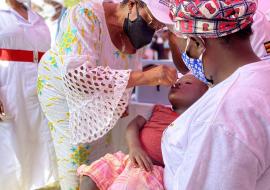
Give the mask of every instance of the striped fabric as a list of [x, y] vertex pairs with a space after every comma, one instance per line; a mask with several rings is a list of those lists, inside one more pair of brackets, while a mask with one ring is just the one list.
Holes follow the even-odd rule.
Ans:
[[78, 168], [78, 175], [82, 176], [84, 175], [88, 176], [96, 183], [97, 187], [101, 190], [164, 190], [163, 183], [163, 168], [159, 166], [154, 166], [152, 172], [147, 172], [142, 169], [134, 167], [129, 160], [129, 157], [121, 152], [118, 152], [114, 154], [106, 154], [106, 155], [89, 166], [83, 165]]

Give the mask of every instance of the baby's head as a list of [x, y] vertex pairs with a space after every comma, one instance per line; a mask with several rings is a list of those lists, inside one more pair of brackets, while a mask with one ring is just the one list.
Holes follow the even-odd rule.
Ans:
[[187, 109], [196, 101], [208, 90], [208, 86], [199, 80], [193, 75], [191, 73], [187, 73], [187, 74], [183, 76], [178, 80], [174, 86], [172, 86], [168, 96], [169, 100], [172, 105], [173, 109], [177, 110], [178, 109]]

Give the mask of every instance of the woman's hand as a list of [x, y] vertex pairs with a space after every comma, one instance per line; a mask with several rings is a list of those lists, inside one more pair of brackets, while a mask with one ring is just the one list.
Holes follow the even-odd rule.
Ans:
[[135, 167], [139, 167], [143, 169], [148, 172], [152, 171], [153, 167], [153, 164], [150, 158], [144, 150], [140, 147], [131, 147], [129, 153], [129, 157], [132, 163]]
[[160, 65], [144, 72], [145, 76], [148, 80], [148, 85], [152, 85], [154, 86], [159, 85], [163, 85], [170, 86], [174, 84], [176, 82], [177, 78], [177, 72], [175, 68], [168, 66], [164, 65]]
[[0, 99], [0, 120], [1, 121], [2, 121], [2, 117], [1, 116], [2, 116], [6, 115], [4, 113], [4, 109], [3, 104]]
[[173, 67], [168, 66], [164, 65], [160, 65], [146, 71], [133, 71], [131, 72], [127, 87], [128, 88], [136, 86], [146, 85], [151, 86], [163, 85], [170, 86], [174, 84], [176, 82], [177, 78], [177, 72], [175, 68]]
[[127, 106], [125, 111], [120, 118], [124, 118], [128, 116], [129, 114], [129, 110], [128, 106]]

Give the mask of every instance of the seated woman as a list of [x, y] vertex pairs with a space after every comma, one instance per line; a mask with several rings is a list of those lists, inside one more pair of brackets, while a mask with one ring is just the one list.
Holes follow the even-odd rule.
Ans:
[[251, 26], [257, 3], [253, 0], [239, 0], [235, 1], [217, 0], [192, 1], [188, 0], [175, 1], [172, 12], [175, 23], [175, 32], [178, 36], [187, 38], [185, 49], [185, 63], [198, 78], [202, 78], [212, 85], [208, 92], [187, 110], [164, 131], [162, 138], [162, 150], [165, 167], [164, 172], [164, 182], [166, 190], [215, 190], [219, 189], [230, 190], [269, 190], [270, 184], [270, 85], [270, 60], [261, 61], [254, 53], [250, 44]]
[[89, 166], [83, 165], [78, 169], [78, 173], [81, 177], [80, 190], [90, 190], [99, 189], [103, 190], [110, 189], [115, 189], [119, 190], [124, 189], [134, 189], [143, 190], [141, 189], [155, 190], [164, 189], [163, 184], [163, 163], [161, 149], [161, 137], [164, 130], [171, 123], [205, 93], [208, 88], [205, 84], [197, 79], [191, 74], [187, 73], [171, 88], [168, 97], [173, 109], [160, 105], [156, 105], [149, 120], [139, 115], [127, 126], [126, 136], [129, 149], [129, 155], [125, 155], [121, 151], [114, 154], [108, 154], [93, 163]]

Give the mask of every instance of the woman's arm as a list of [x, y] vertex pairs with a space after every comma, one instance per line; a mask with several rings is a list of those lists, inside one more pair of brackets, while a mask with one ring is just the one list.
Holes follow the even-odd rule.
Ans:
[[176, 35], [171, 32], [169, 34], [169, 43], [172, 55], [172, 58], [174, 63], [176, 67], [182, 74], [185, 74], [190, 71], [188, 69], [185, 65], [182, 59], [181, 54], [184, 50], [185, 49], [186, 41], [185, 39], [181, 39], [176, 36]]
[[175, 68], [164, 65], [160, 65], [160, 66], [155, 67], [146, 71], [131, 71], [131, 72], [128, 83], [127, 88], [130, 88], [135, 86], [146, 85], [150, 86], [163, 85], [171, 86], [172, 85], [176, 82], [177, 78], [177, 72]]
[[126, 138], [129, 149], [129, 157], [134, 166], [139, 167], [147, 171], [151, 171], [153, 166], [153, 164], [150, 158], [141, 146], [141, 144], [139, 138], [139, 133], [140, 131], [144, 126], [146, 122], [146, 119], [140, 115], [130, 122], [127, 128], [126, 134]]

